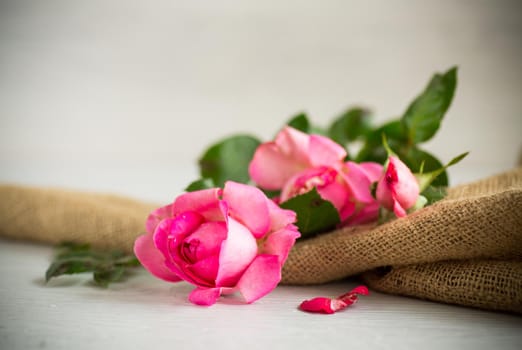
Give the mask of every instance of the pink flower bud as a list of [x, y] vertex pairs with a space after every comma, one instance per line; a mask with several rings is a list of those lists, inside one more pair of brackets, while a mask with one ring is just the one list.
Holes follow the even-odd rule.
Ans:
[[388, 166], [383, 177], [380, 180], [378, 184], [376, 194], [378, 202], [385, 208], [389, 210], [393, 210], [397, 217], [402, 217], [406, 215], [406, 210], [412, 207], [416, 202], [419, 195], [419, 186], [416, 179], [408, 167], [398, 158], [394, 156], [390, 156]]

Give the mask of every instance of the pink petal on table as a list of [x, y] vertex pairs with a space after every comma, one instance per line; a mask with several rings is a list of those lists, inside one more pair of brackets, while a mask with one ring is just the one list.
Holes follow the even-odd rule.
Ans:
[[229, 215], [247, 227], [257, 239], [261, 237], [268, 231], [270, 225], [270, 221], [268, 203], [268, 199], [262, 191], [255, 187], [230, 181], [226, 181], [223, 192], [223, 201], [228, 204]]
[[220, 204], [219, 198], [221, 195], [222, 190], [218, 188], [213, 188], [211, 189], [207, 189], [185, 193], [176, 198], [175, 202], [173, 204], [173, 210], [174, 214], [177, 214], [189, 211], [193, 211], [198, 213], [204, 217], [208, 221], [225, 221], [225, 214]]
[[146, 234], [138, 237], [135, 242], [134, 247], [134, 253], [142, 265], [153, 275], [161, 279], [172, 282], [177, 282], [183, 280], [181, 278], [168, 268], [165, 264], [165, 258], [161, 252], [155, 247], [151, 234]]
[[358, 295], [369, 295], [368, 289], [364, 286], [358, 286], [350, 291], [336, 298], [321, 297], [317, 297], [312, 299], [303, 301], [299, 307], [300, 310], [313, 313], [320, 313], [331, 314], [338, 311], [342, 310], [356, 302], [358, 298]]
[[270, 292], [275, 288], [281, 279], [281, 266], [278, 257], [274, 255], [258, 255], [246, 270], [237, 284], [237, 288], [244, 298], [247, 303], [252, 303]]
[[257, 254], [257, 243], [254, 237], [246, 227], [232, 218], [228, 218], [228, 233], [227, 237], [223, 242], [221, 247], [218, 273], [216, 279], [216, 286], [223, 287], [233, 287], [237, 282], [245, 270], [251, 263]]
[[189, 296], [189, 301], [197, 305], [206, 306], [210, 306], [214, 304], [220, 296], [221, 292], [221, 288], [208, 288], [198, 287], [192, 291]]
[[334, 299], [329, 298], [325, 297], [317, 297], [312, 299], [303, 301], [299, 307], [300, 310], [313, 313], [322, 313], [331, 314], [336, 311], [333, 306], [332, 303]]
[[345, 149], [341, 146], [332, 140], [328, 138], [318, 135], [310, 135], [308, 150], [308, 155], [310, 162], [313, 167], [324, 166], [332, 166], [335, 164], [343, 161], [347, 154]]

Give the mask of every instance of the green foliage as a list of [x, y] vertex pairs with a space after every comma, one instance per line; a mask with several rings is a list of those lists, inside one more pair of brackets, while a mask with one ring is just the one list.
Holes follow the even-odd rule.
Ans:
[[441, 121], [449, 107], [453, 98], [457, 81], [457, 68], [453, 67], [444, 74], [435, 74], [422, 94], [417, 97], [410, 105], [404, 114], [401, 120], [406, 128], [408, 137], [409, 144], [416, 144], [427, 141], [432, 138], [438, 129]]
[[[443, 198], [448, 181], [446, 169], [464, 158], [466, 154], [460, 155], [444, 166], [439, 159], [419, 146], [431, 139], [439, 129], [445, 114], [451, 105], [457, 83], [457, 68], [453, 67], [445, 72], [434, 74], [423, 91], [409, 105], [403, 115], [377, 126], [372, 124], [372, 115], [368, 110], [357, 107], [349, 109], [336, 118], [324, 129], [312, 124], [306, 113], [300, 113], [292, 117], [286, 124], [305, 133], [321, 134], [326, 136], [348, 149], [359, 149], [358, 153], [350, 156], [355, 162], [372, 161], [384, 165], [390, 153], [398, 156], [417, 175], [420, 182], [422, 198], [418, 205], [430, 204]], [[248, 166], [260, 141], [248, 135], [235, 135], [211, 146], [199, 160], [201, 179], [190, 184], [186, 190], [191, 191], [214, 187], [222, 187], [227, 179], [249, 184]], [[281, 204], [281, 207], [296, 211], [298, 219], [297, 225], [303, 237], [330, 230], [340, 223], [339, 216], [334, 206], [329, 202], [322, 199], [316, 189], [295, 197]], [[270, 197], [279, 196], [279, 191], [264, 191]], [[381, 219], [393, 215], [382, 211]]]
[[445, 187], [441, 186], [437, 187], [432, 185], [430, 185], [421, 193], [427, 200], [427, 205], [430, 205], [442, 199], [446, 196], [447, 192]]
[[122, 281], [128, 274], [130, 269], [141, 265], [134, 255], [127, 255], [120, 251], [113, 251], [109, 252], [105, 251], [92, 250], [89, 245], [83, 244], [79, 244], [67, 242], [59, 245], [53, 261], [47, 270], [45, 276], [46, 282], [55, 277], [68, 274], [74, 274], [92, 272], [94, 281], [99, 286], [106, 287], [109, 283]]
[[306, 133], [310, 133], [311, 128], [312, 128], [308, 118], [306, 114], [305, 113], [301, 113], [291, 118], [287, 123], [287, 125], [293, 128], [303, 132]]
[[230, 180], [246, 184], [249, 180], [248, 167], [256, 149], [260, 145], [260, 141], [252, 136], [244, 135], [236, 135], [225, 139], [211, 146], [203, 155], [199, 160], [200, 172], [202, 178], [207, 178], [211, 179], [217, 187], [222, 187], [227, 180]]
[[370, 124], [371, 116], [369, 111], [361, 108], [352, 108], [343, 113], [342, 115], [335, 119], [328, 129], [327, 135], [336, 142], [344, 146], [351, 142], [363, 137], [371, 131], [371, 122]]
[[445, 173], [447, 168], [458, 163], [468, 155], [468, 152], [465, 152], [452, 159], [449, 163], [434, 170], [429, 172], [425, 172], [426, 168], [424, 166], [424, 172], [416, 175], [419, 182], [420, 189], [422, 191], [432, 184], [436, 184], [436, 180], [439, 175]]
[[297, 224], [302, 238], [311, 236], [315, 234], [333, 229], [336, 225], [340, 223], [340, 218], [338, 212], [331, 202], [323, 200], [315, 188], [313, 190], [294, 197], [286, 201], [280, 205], [282, 208], [295, 211], [297, 215]]
[[188, 185], [185, 189], [186, 190], [184, 191], [191, 192], [199, 190], [208, 189], [217, 187], [214, 183], [212, 179], [208, 178], [203, 178], [194, 181]]
[[[432, 172], [442, 168], [442, 163], [430, 153], [419, 148], [418, 144], [426, 141], [432, 138], [439, 128], [442, 120], [452, 101], [456, 87], [457, 79], [457, 68], [453, 67], [443, 74], [438, 73], [434, 75], [423, 92], [411, 103], [402, 117], [390, 121], [366, 134], [364, 145], [356, 157], [356, 162], [373, 161], [383, 164], [387, 157], [387, 153], [382, 144], [382, 135], [385, 136], [392, 151], [414, 172], [418, 172], [423, 165], [425, 172]], [[437, 173], [437, 177], [432, 180], [433, 186], [448, 186], [448, 177], [445, 168]]]

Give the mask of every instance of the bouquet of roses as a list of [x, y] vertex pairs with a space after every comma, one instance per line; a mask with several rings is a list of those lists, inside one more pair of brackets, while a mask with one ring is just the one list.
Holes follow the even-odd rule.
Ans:
[[[434, 75], [423, 92], [408, 106], [402, 116], [381, 125], [374, 125], [371, 113], [363, 108], [351, 108], [324, 128], [312, 124], [304, 113], [293, 117], [276, 133], [274, 140], [263, 142], [249, 135], [234, 135], [212, 145], [199, 159], [201, 178], [190, 184], [185, 192], [168, 205], [158, 206], [115, 195], [12, 185], [0, 185], [0, 236], [57, 244], [65, 241], [46, 273], [46, 280], [65, 274], [92, 272], [96, 283], [103, 286], [126, 277], [128, 269], [141, 264], [154, 275], [170, 282], [185, 280], [196, 287], [188, 298], [198, 305], [213, 305], [221, 295], [239, 292], [248, 304], [272, 291], [277, 284], [319, 284], [357, 275], [372, 289], [383, 292], [487, 309], [522, 313], [522, 167], [468, 184], [448, 188], [447, 168], [465, 157], [465, 152], [444, 165], [422, 147], [437, 131], [454, 95], [457, 77], [456, 67], [444, 73]], [[368, 294], [366, 287], [360, 286], [336, 298], [316, 298], [302, 303], [302, 310], [331, 313], [353, 304], [360, 294]]]
[[[211, 305], [223, 294], [239, 292], [248, 304], [271, 292], [281, 280], [281, 270], [296, 239], [303, 239], [342, 227], [385, 221], [403, 217], [442, 198], [448, 182], [446, 168], [460, 161], [467, 153], [462, 154], [444, 165], [435, 157], [418, 146], [434, 136], [452, 100], [456, 85], [457, 69], [453, 68], [442, 74], [436, 74], [425, 89], [408, 107], [402, 117], [377, 127], [373, 126], [371, 112], [360, 108], [349, 109], [325, 129], [312, 125], [304, 113], [293, 118], [278, 132], [273, 141], [263, 143], [250, 135], [235, 135], [212, 145], [199, 160], [201, 178], [190, 184], [184, 193], [170, 204], [152, 211], [146, 223], [147, 232], [135, 241], [134, 251], [141, 264], [155, 276], [171, 282], [184, 280], [196, 286], [189, 298], [194, 304]], [[356, 154], [348, 153], [356, 143], [363, 146]], [[307, 303], [302, 307], [309, 310], [317, 308], [317, 303]], [[336, 305], [346, 305], [346, 297], [339, 297]]]

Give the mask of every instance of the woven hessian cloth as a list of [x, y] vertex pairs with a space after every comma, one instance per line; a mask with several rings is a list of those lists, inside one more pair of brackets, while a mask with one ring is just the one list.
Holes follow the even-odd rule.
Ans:
[[[407, 216], [382, 225], [344, 228], [309, 239], [297, 241], [284, 266], [282, 284], [316, 284], [329, 282], [360, 274], [369, 286], [378, 291], [486, 309], [522, 313], [522, 167], [511, 171], [476, 182], [452, 188], [444, 200]], [[98, 248], [132, 250], [134, 239], [143, 232], [144, 222], [149, 212], [158, 206], [118, 196], [64, 190], [2, 185], [0, 189], [0, 235], [11, 238], [36, 241], [54, 244], [66, 241], [84, 242]]]

